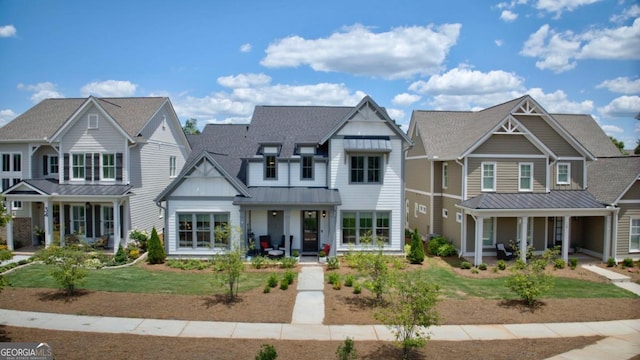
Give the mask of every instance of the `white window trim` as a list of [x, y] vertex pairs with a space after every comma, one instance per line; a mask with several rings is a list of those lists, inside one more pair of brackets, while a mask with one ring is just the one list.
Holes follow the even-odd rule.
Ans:
[[[497, 183], [497, 167], [496, 162], [481, 162], [481, 180], [480, 178], [481, 186], [481, 191], [491, 191], [495, 192], [497, 187], [496, 185]], [[493, 187], [491, 188], [484, 188], [485, 168], [484, 170], [485, 165], [492, 165], [493, 169]]]
[[175, 178], [177, 175], [177, 161], [176, 156], [170, 156], [169, 159], [169, 177], [171, 178]]
[[631, 244], [632, 229], [633, 225], [633, 221], [636, 220], [640, 221], [640, 216], [630, 216], [629, 223], [629, 252], [633, 252], [635, 253], [640, 252], [640, 242], [637, 249], [631, 247], [632, 243]]
[[[78, 231], [78, 235], [85, 236], [86, 236], [87, 226], [86, 227], [87, 221], [87, 212], [85, 206], [85, 204], [71, 204], [70, 213], [70, 233], [74, 234]], [[76, 221], [76, 220], [74, 216], [74, 211], [72, 210], [76, 207], [81, 208], [83, 209], [84, 221], [84, 233], [79, 233], [79, 229], [75, 229]]]
[[[533, 191], [534, 166], [534, 164], [529, 162], [520, 162], [518, 166], [519, 173], [518, 178], [518, 191], [523, 192], [529, 192]], [[522, 181], [521, 183], [522, 177], [522, 166], [527, 164], [530, 168], [529, 183], [530, 188], [523, 188], [521, 187]]]
[[[571, 182], [571, 164], [567, 162], [558, 162], [556, 165], [556, 184], [561, 185], [569, 185]], [[561, 182], [559, 178], [559, 169], [561, 165], [563, 165], [567, 167], [567, 180]]]
[[[101, 153], [100, 156], [100, 179], [103, 181], [115, 181], [116, 179], [116, 154], [114, 153]], [[113, 158], [113, 178], [105, 178], [104, 175], [105, 164], [104, 163], [104, 156], [107, 155], [111, 155]]]
[[461, 223], [462, 223], [463, 217], [461, 212], [457, 212], [456, 215], [456, 222]]
[[88, 129], [98, 129], [99, 127], [99, 118], [98, 114], [88, 114]]
[[112, 234], [107, 234], [105, 229], [105, 225], [107, 221], [105, 217], [107, 213], [107, 209], [111, 209], [111, 215], [114, 217], [110, 220], [113, 224], [113, 230], [115, 231], [116, 226], [115, 221], [115, 213], [113, 207], [113, 206], [102, 205], [104, 206], [101, 206], [101, 218], [100, 216], [101, 222], [100, 227], [101, 233], [103, 236], [108, 235], [114, 235]]
[[447, 189], [448, 187], [448, 182], [449, 178], [448, 173], [448, 164], [447, 162], [443, 162], [442, 165], [442, 187], [443, 189]]
[[[59, 174], [60, 164], [60, 159], [58, 155], [50, 155], [47, 158], [48, 175], [55, 175]], [[55, 158], [57, 161], [56, 167], [58, 168], [58, 171], [52, 171], [53, 167], [52, 160], [53, 159]]]
[[448, 209], [444, 208], [442, 210], [442, 217], [444, 218], [448, 218]]
[[[9, 169], [8, 171], [4, 171], [0, 165], [0, 173], [7, 174], [12, 173], [13, 175], [22, 173], [22, 152], [3, 152], [5, 153], [0, 153], [0, 162], [3, 162], [3, 155], [8, 155], [9, 157]], [[15, 171], [15, 157], [16, 155], [20, 155], [20, 170]]]
[[72, 153], [71, 152], [69, 162], [70, 160], [69, 172], [70, 170], [69, 178], [72, 180], [85, 180], [85, 179], [86, 173], [85, 175], [84, 173], [82, 177], [74, 177], [74, 160], [75, 156], [79, 156], [82, 158], [83, 164], [82, 162], [83, 173], [86, 172], [86, 155], [83, 153]]
[[415, 205], [414, 208], [414, 217], [416, 218], [418, 217], [419, 209], [419, 205], [417, 202], [413, 204]]

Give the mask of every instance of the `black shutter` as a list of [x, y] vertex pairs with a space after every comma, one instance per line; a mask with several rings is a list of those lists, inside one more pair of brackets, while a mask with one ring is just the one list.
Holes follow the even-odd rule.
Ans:
[[43, 177], [47, 175], [48, 175], [48, 157], [47, 155], [43, 155]]
[[123, 175], [123, 154], [121, 153], [116, 153], [115, 163], [116, 169], [116, 181], [122, 181]]
[[64, 209], [65, 227], [65, 235], [67, 235], [71, 233], [71, 229], [70, 223], [71, 225], [70, 212], [70, 206], [68, 205], [64, 205]]
[[87, 237], [89, 238], [93, 237], [93, 207], [89, 206], [85, 208], [86, 214], [85, 213], [86, 224], [86, 228], [85, 232]]
[[99, 180], [100, 178], [100, 154], [97, 153], [93, 155], [93, 169], [94, 173], [93, 177], [95, 181]]
[[67, 154], [66, 152], [64, 155], [64, 180], [67, 181], [69, 180], [70, 176], [70, 165], [69, 161], [70, 161], [68, 152]]
[[95, 205], [94, 208], [94, 215], [95, 233], [95, 237], [99, 237], [102, 235], [101, 232], [101, 220], [100, 211], [101, 207], [99, 205]]
[[85, 180], [91, 180], [92, 168], [92, 158], [90, 153], [86, 153], [88, 154], [85, 154]]

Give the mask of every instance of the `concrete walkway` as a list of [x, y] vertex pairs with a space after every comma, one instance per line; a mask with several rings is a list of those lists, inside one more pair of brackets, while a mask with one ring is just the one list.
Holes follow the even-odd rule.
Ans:
[[297, 290], [297, 294], [292, 316], [292, 324], [311, 324], [322, 325], [324, 318], [324, 278], [323, 267], [319, 266], [303, 266], [298, 276]]
[[612, 283], [614, 285], [629, 291], [639, 296], [640, 296], [640, 284], [634, 283], [629, 280], [632, 279], [628, 276], [620, 274], [616, 272], [605, 269], [595, 265], [590, 264], [588, 265], [582, 265], [583, 268], [590, 271], [598, 274], [610, 280]]

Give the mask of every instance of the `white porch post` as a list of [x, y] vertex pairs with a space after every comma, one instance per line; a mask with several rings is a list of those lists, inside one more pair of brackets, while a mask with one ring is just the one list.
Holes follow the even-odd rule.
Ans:
[[609, 214], [604, 217], [605, 221], [604, 228], [604, 249], [602, 257], [602, 262], [606, 262], [609, 256], [613, 256], [611, 250], [611, 218], [614, 214]]
[[53, 212], [51, 200], [47, 199], [44, 203], [44, 220], [45, 242], [45, 247], [47, 248], [52, 245], [53, 237]]
[[121, 226], [123, 229], [124, 239], [125, 241], [129, 239], [128, 237], [130, 229], [130, 211], [128, 199], [126, 199], [122, 201], [123, 209], [123, 224], [122, 222]]
[[114, 240], [114, 248], [113, 250], [114, 254], [117, 253], [119, 245], [120, 245], [121, 238], [120, 233], [121, 235], [121, 227], [122, 225], [120, 221], [120, 208], [119, 204], [117, 200], [112, 201], [114, 216], [114, 232], [113, 236]]
[[65, 246], [66, 222], [65, 211], [63, 203], [61, 203], [63, 202], [59, 203], [60, 215], [60, 233], [59, 237], [60, 241], [60, 246]]
[[568, 253], [570, 234], [570, 223], [571, 217], [569, 216], [564, 216], [563, 221], [563, 229], [562, 250], [562, 258], [566, 261], [564, 262], [568, 262]]
[[479, 215], [476, 219], [475, 247], [474, 250], [474, 265], [476, 266], [481, 265], [482, 261], [483, 231], [484, 233], [483, 225], [484, 217]]
[[11, 219], [7, 222], [6, 226], [7, 238], [7, 246], [8, 250], [13, 251], [14, 249], [14, 239], [13, 230], [12, 201], [7, 200], [6, 203], [6, 208], [7, 212], [11, 217]]
[[616, 261], [617, 263], [617, 245], [618, 223], [618, 216], [620, 208], [614, 208], [611, 217], [612, 215], [612, 234], [611, 257], [613, 257]]
[[291, 212], [289, 208], [284, 209], [284, 243], [285, 251], [284, 255], [285, 257], [289, 257], [291, 253], [291, 250], [289, 245], [290, 233], [290, 220]]
[[528, 220], [528, 216], [525, 216], [521, 217], [520, 240], [520, 245], [519, 243], [520, 251], [520, 259], [525, 262], [527, 261], [526, 257], [527, 253], [527, 238]]

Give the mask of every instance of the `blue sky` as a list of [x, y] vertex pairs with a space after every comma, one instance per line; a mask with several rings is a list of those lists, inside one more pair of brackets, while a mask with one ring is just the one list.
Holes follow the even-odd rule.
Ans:
[[640, 112], [640, 5], [632, 0], [579, 0], [443, 1], [403, 0], [243, 1], [152, 1], [0, 0], [0, 124], [6, 123], [41, 100], [50, 97], [119, 96], [169, 96], [181, 120], [196, 118], [200, 127], [209, 122], [248, 122], [255, 105], [354, 105], [365, 95], [369, 95], [401, 124], [408, 125], [412, 109], [477, 110], [529, 93], [549, 112], [592, 114], [607, 133], [625, 142], [626, 148], [633, 148], [640, 135], [640, 122], [633, 117]]

